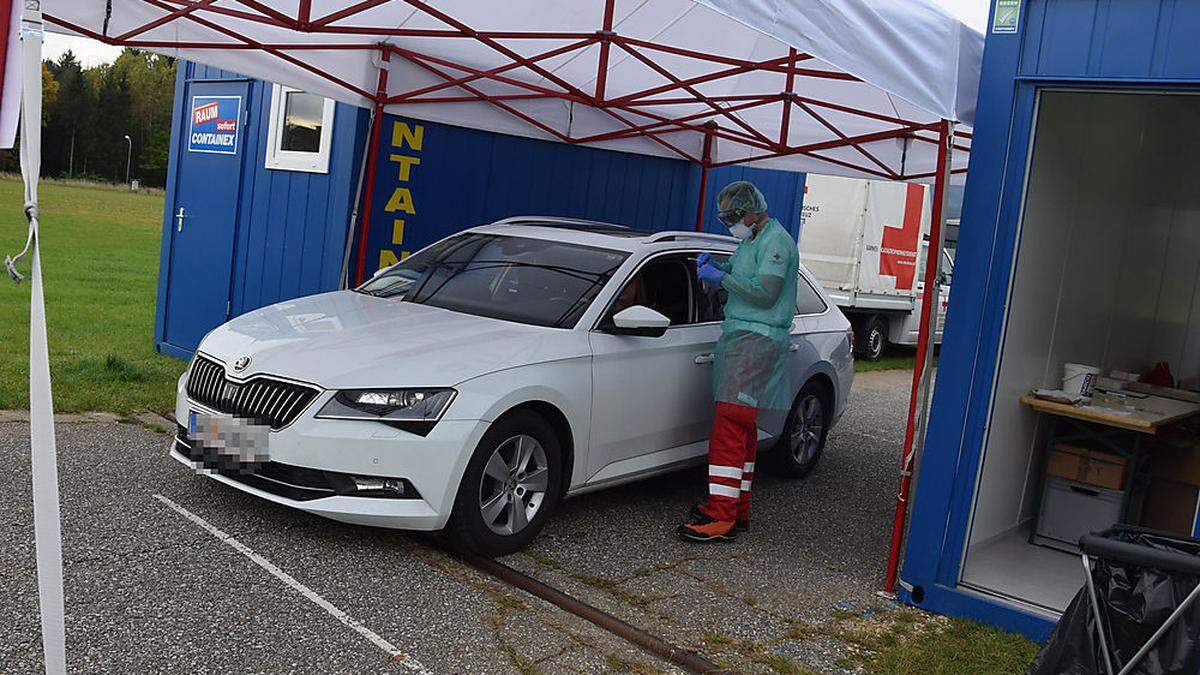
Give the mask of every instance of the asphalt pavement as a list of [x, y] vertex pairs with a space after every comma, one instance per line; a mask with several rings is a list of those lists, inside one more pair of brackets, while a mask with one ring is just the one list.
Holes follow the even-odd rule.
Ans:
[[[194, 473], [166, 455], [171, 437], [143, 423], [98, 415], [62, 417], [57, 426], [63, 529], [68, 661], [71, 672], [441, 673], [671, 671], [675, 668], [573, 615], [507, 586], [455, 559], [429, 537], [335, 523], [253, 498]], [[758, 472], [752, 529], [733, 544], [702, 546], [677, 541], [672, 531], [704, 489], [703, 471], [685, 471], [568, 500], [530, 549], [501, 561], [624, 620], [736, 671], [841, 670], [849, 646], [817, 628], [837, 613], [885, 611], [890, 607], [874, 594], [882, 583], [907, 401], [909, 372], [859, 373], [849, 409], [832, 433], [819, 467], [804, 481], [786, 481]], [[0, 626], [0, 674], [39, 672], [42, 665], [33, 541], [27, 422], [0, 417], [0, 480], [6, 497], [0, 505]]]

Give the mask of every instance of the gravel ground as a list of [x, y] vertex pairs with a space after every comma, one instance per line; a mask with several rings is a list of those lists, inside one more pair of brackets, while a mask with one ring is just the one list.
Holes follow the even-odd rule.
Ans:
[[[121, 423], [107, 416], [70, 416], [58, 424], [67, 608], [68, 658], [72, 672], [410, 672], [417, 663], [430, 672], [586, 672], [671, 669], [615, 636], [466, 567], [421, 536], [343, 525], [264, 502], [190, 472], [166, 455], [169, 438], [138, 423]], [[708, 547], [680, 543], [672, 531], [703, 489], [703, 472], [682, 472], [568, 500], [529, 551], [507, 557], [504, 562], [641, 627], [736, 670], [762, 672], [788, 664], [822, 672], [836, 671], [848, 647], [809, 629], [840, 613], [888, 609], [873, 592], [882, 584], [909, 372], [859, 373], [850, 407], [833, 432], [817, 470], [803, 481], [781, 481], [761, 472], [756, 480], [754, 526], [737, 543]], [[0, 416], [0, 478], [9, 497], [0, 506], [0, 626], [0, 673], [37, 672], [41, 667], [26, 423]], [[153, 496], [161, 495], [228, 534], [406, 655], [397, 659], [243, 555]]]

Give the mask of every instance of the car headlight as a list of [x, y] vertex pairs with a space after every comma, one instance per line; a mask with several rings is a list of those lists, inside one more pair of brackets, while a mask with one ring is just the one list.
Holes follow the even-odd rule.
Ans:
[[330, 419], [345, 419], [377, 421], [421, 435], [427, 435], [445, 411], [455, 396], [454, 389], [438, 388], [434, 389], [384, 389], [340, 390], [322, 407], [315, 417]]

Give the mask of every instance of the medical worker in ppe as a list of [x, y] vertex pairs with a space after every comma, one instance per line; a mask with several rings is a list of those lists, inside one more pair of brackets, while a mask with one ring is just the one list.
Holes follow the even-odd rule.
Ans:
[[760, 410], [787, 410], [791, 405], [787, 366], [791, 325], [795, 314], [799, 258], [796, 242], [777, 220], [767, 215], [767, 204], [761, 192], [748, 181], [736, 181], [723, 188], [717, 198], [717, 217], [741, 243], [727, 262], [717, 264], [705, 253], [697, 260], [699, 280], [727, 291], [721, 337], [717, 343], [713, 385], [716, 408], [710, 437], [707, 499], [695, 507], [689, 520], [677, 529], [682, 538], [702, 542], [731, 540], [749, 525], [750, 492], [758, 439], [756, 421]]

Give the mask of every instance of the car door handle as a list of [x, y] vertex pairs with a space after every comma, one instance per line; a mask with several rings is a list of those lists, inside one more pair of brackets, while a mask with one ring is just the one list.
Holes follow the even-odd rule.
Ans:
[[696, 364], [701, 365], [713, 363], [715, 360], [715, 353], [709, 353], [707, 354], [702, 354], [695, 357], [694, 362]]
[[800, 347], [801, 346], [797, 343], [792, 343], [789, 347], [789, 352], [794, 352], [799, 351]]

